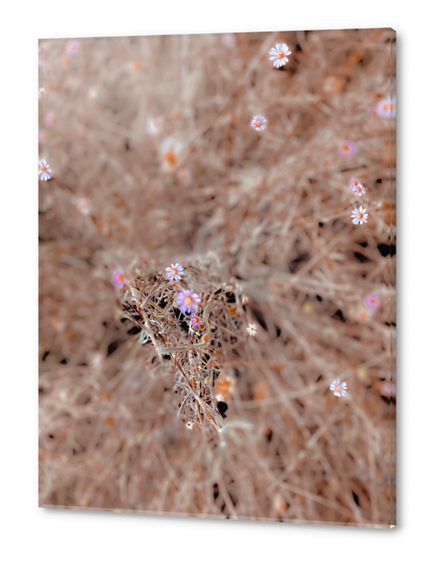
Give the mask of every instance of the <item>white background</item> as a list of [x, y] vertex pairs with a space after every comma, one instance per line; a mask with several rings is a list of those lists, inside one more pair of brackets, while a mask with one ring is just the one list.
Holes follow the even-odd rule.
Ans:
[[[219, 0], [212, 2], [185, 0], [142, 1], [51, 0], [2, 3], [1, 62], [1, 221], [1, 285], [0, 448], [0, 488], [1, 492], [0, 557], [7, 562], [17, 560], [76, 561], [159, 560], [248, 561], [277, 559], [335, 561], [427, 560], [430, 555], [431, 476], [430, 451], [431, 344], [430, 239], [432, 217], [431, 122], [430, 22], [424, 0], [364, 0], [355, 3], [348, 0], [264, 1]], [[233, 522], [39, 509], [37, 485], [37, 163], [37, 38], [200, 32], [296, 30], [347, 27], [394, 27], [398, 33], [398, 397], [398, 527], [391, 531], [300, 525]]]

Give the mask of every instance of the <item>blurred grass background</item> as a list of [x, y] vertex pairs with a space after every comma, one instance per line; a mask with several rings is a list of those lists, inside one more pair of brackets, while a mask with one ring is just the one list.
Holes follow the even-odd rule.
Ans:
[[[394, 371], [395, 297], [395, 123], [376, 114], [377, 103], [394, 94], [394, 31], [390, 29], [78, 39], [73, 54], [68, 53], [68, 40], [41, 40], [40, 51], [40, 154], [54, 171], [51, 181], [39, 182], [40, 286], [40, 505], [222, 517], [377, 526], [395, 523], [395, 375]], [[112, 285], [113, 271], [122, 270], [127, 279], [160, 270], [177, 261], [191, 266], [202, 258], [211, 259], [220, 282], [239, 281], [248, 297], [249, 314], [259, 330], [244, 351], [221, 367], [236, 380], [234, 395], [227, 397], [227, 432], [186, 428], [177, 418], [170, 367], [157, 370], [120, 310], [123, 289]], [[293, 53], [283, 70], [274, 69], [267, 53], [278, 42], [286, 42]], [[353, 226], [349, 213], [361, 203], [370, 214], [367, 224]], [[335, 398], [328, 387], [335, 377], [348, 382], [348, 396]], [[259, 113], [268, 119], [267, 129], [259, 133], [250, 127], [251, 118]], [[351, 177], [359, 178], [367, 193], [358, 199], [348, 187]], [[380, 296], [380, 306], [371, 315], [363, 303], [370, 293]], [[357, 153], [345, 158], [338, 151], [347, 140], [356, 143]]]

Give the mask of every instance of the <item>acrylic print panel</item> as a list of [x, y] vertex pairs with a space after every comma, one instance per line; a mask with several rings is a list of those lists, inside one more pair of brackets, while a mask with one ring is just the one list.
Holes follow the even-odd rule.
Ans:
[[389, 28], [321, 31], [41, 40], [39, 49], [40, 339], [40, 506], [49, 507], [386, 528], [395, 524], [395, 32]]

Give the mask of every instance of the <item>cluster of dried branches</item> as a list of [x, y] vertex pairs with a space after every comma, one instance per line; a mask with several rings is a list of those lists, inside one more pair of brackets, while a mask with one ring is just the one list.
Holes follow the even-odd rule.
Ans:
[[[140, 330], [140, 344], [151, 342], [163, 367], [165, 358], [172, 360], [175, 372], [173, 388], [180, 398], [179, 414], [189, 429], [196, 423], [201, 426], [210, 425], [219, 430], [223, 428], [223, 419], [220, 413], [218, 390], [215, 384], [221, 372], [220, 364], [232, 356], [235, 350], [245, 339], [244, 320], [245, 314], [241, 287], [236, 283], [232, 285], [210, 283], [208, 274], [204, 275], [196, 267], [189, 267], [187, 271], [188, 286], [200, 286], [201, 292], [200, 315], [198, 327], [193, 326], [188, 319], [175, 304], [178, 291], [186, 287], [185, 281], [169, 281], [165, 275], [151, 274], [145, 277], [138, 277], [125, 293], [123, 304], [126, 315]], [[224, 385], [231, 386], [227, 381]]]

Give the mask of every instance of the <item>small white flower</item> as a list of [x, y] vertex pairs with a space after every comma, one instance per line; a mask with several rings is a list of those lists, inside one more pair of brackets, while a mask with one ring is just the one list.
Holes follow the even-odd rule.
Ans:
[[358, 196], [362, 196], [365, 192], [365, 190], [361, 183], [357, 180], [356, 179], [352, 179], [349, 186], [352, 190], [354, 194]]
[[166, 275], [171, 279], [177, 281], [179, 281], [183, 275], [184, 269], [179, 263], [175, 263], [177, 264], [171, 264], [171, 267], [167, 267], [165, 271], [166, 271]]
[[39, 176], [40, 180], [45, 181], [49, 180], [51, 177], [52, 172], [47, 163], [45, 159], [39, 161]]
[[194, 424], [192, 420], [188, 420], [186, 424], [185, 424], [187, 429], [193, 429], [193, 426]]
[[170, 171], [176, 168], [178, 160], [179, 155], [182, 147], [180, 143], [173, 138], [169, 137], [162, 142], [161, 146], [162, 150], [163, 162], [164, 167]]
[[256, 327], [254, 324], [249, 324], [246, 330], [249, 336], [255, 336], [257, 332]]
[[331, 383], [330, 388], [334, 393], [334, 395], [340, 397], [340, 396], [344, 396], [346, 395], [347, 387], [347, 383], [345, 382], [340, 383], [340, 380], [336, 379]]
[[159, 134], [162, 130], [163, 124], [163, 120], [160, 116], [155, 118], [149, 119], [147, 123], [147, 130], [150, 134], [155, 136]]
[[278, 68], [285, 65], [289, 59], [287, 58], [291, 53], [291, 52], [286, 44], [276, 44], [276, 48], [272, 48], [270, 52], [270, 60], [274, 61], [273, 66]]
[[256, 130], [261, 131], [265, 129], [267, 121], [265, 117], [261, 115], [257, 115], [256, 117], [255, 115], [251, 122], [251, 126]]
[[38, 93], [38, 98], [40, 98], [45, 91], [45, 89], [43, 88], [39, 88]]
[[351, 213], [352, 222], [355, 224], [362, 224], [367, 222], [368, 213], [366, 213], [366, 209], [361, 206], [359, 208], [354, 209]]

